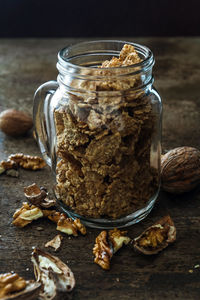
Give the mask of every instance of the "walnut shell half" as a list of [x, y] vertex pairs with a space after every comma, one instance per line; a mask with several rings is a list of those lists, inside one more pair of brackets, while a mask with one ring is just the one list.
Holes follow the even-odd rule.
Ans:
[[161, 251], [176, 240], [176, 229], [172, 220], [170, 216], [165, 216], [153, 225], [146, 229], [141, 235], [134, 239], [132, 243], [135, 250], [136, 250], [144, 254], [149, 255], [156, 254]]
[[56, 205], [56, 201], [55, 199], [53, 200], [48, 199], [48, 194], [47, 190], [43, 187], [38, 187], [34, 182], [33, 184], [28, 186], [24, 188], [24, 194], [25, 196], [29, 201], [31, 203], [34, 205], [41, 207], [48, 208]]
[[38, 248], [34, 248], [31, 259], [33, 263], [35, 276], [37, 281], [42, 283], [40, 294], [40, 298], [45, 300], [60, 299], [65, 299], [64, 296], [65, 293], [72, 291], [75, 285], [75, 279], [73, 274], [69, 267], [59, 259], [59, 258], [41, 250]]
[[162, 155], [161, 160], [161, 183], [163, 190], [164, 190], [170, 193], [179, 194], [190, 191], [196, 187], [200, 182], [200, 152], [198, 149], [190, 147], [178, 147], [168, 152], [164, 155]]
[[24, 187], [24, 194], [27, 199], [34, 205], [37, 205], [41, 203], [47, 195], [47, 192], [43, 189], [39, 188], [34, 182], [33, 184], [26, 187]]

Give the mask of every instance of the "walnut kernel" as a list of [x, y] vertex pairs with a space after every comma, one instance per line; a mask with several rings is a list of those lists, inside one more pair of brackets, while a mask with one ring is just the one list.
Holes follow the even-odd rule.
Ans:
[[103, 231], [96, 237], [95, 244], [93, 249], [93, 253], [95, 257], [94, 262], [102, 267], [103, 269], [108, 270], [110, 269], [110, 261], [113, 255], [113, 253], [112, 249], [109, 244], [107, 238], [108, 236], [107, 231]]
[[40, 169], [46, 166], [46, 164], [43, 159], [37, 156], [24, 155], [23, 153], [19, 153], [17, 154], [13, 154], [8, 157], [9, 160], [13, 161], [19, 166], [25, 169], [36, 170]]
[[86, 233], [86, 227], [81, 223], [79, 219], [72, 220], [72, 218], [68, 218], [66, 215], [66, 214], [53, 210], [54, 211], [43, 210], [44, 217], [45, 216], [49, 218], [47, 219], [49, 219], [57, 224], [57, 228], [56, 229], [60, 231], [69, 235], [79, 236], [78, 235], [78, 230], [81, 234], [85, 235]]
[[39, 218], [43, 217], [43, 213], [42, 210], [37, 207], [33, 205], [29, 205], [28, 203], [24, 202], [21, 208], [16, 211], [13, 216], [13, 225], [17, 226], [18, 227], [24, 227], [30, 223], [34, 220], [36, 220]]
[[127, 233], [127, 231], [120, 231], [119, 229], [115, 228], [113, 230], [109, 230], [109, 239], [112, 244], [113, 250], [115, 254], [123, 245], [123, 244], [127, 245], [130, 241], [131, 239], [126, 235]]
[[26, 281], [16, 273], [6, 273], [4, 274], [0, 274], [0, 298], [4, 297], [4, 296], [9, 294], [12, 293], [20, 291], [24, 289], [25, 289], [26, 285]]

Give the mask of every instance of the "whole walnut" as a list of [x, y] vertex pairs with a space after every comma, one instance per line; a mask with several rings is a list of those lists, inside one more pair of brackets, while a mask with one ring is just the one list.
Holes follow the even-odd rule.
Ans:
[[32, 128], [33, 124], [32, 118], [27, 113], [13, 109], [8, 109], [0, 113], [0, 127], [1, 131], [10, 136], [15, 137], [24, 135]]
[[200, 182], [200, 152], [197, 148], [190, 147], [184, 146], [186, 147], [179, 147], [172, 150], [161, 156], [161, 185], [164, 190], [170, 193], [179, 194], [190, 191], [196, 187]]

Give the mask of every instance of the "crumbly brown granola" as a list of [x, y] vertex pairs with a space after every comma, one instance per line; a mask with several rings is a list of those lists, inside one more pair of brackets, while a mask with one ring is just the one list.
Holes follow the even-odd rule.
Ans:
[[[119, 78], [110, 76], [114, 67], [117, 75], [125, 73], [129, 67], [136, 63], [134, 70], [138, 70], [141, 59], [132, 45], [124, 45], [119, 57], [114, 57], [110, 61], [106, 61], [96, 70], [105, 76], [105, 81], [79, 80], [71, 83], [74, 88], [85, 89], [84, 93], [77, 95], [69, 94], [68, 105], [59, 107], [54, 111], [57, 137], [57, 154], [59, 159], [57, 164], [56, 173], [57, 184], [55, 190], [57, 197], [61, 200], [71, 209], [81, 215], [98, 218], [103, 217], [109, 217], [115, 219], [131, 213], [143, 207], [156, 192], [158, 178], [157, 171], [150, 164], [151, 143], [155, 125], [155, 116], [152, 110], [151, 101], [142, 89], [136, 90], [141, 84], [140, 75]], [[94, 70], [88, 71], [88, 75], [93, 75]], [[110, 95], [110, 91], [117, 94]]]

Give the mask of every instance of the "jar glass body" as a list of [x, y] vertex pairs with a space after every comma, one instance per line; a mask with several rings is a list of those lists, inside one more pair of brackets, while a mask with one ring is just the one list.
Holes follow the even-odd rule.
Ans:
[[[128, 68], [112, 68], [100, 70], [97, 66], [107, 59], [118, 55], [124, 42], [114, 41], [96, 41], [98, 42], [82, 43], [71, 48], [60, 50], [58, 64], [59, 74], [57, 83], [52, 82], [39, 88], [35, 95], [34, 116], [37, 136], [40, 148], [48, 164], [50, 164], [55, 181], [54, 191], [61, 208], [71, 217], [78, 217], [88, 226], [102, 228], [125, 227], [137, 222], [144, 218], [151, 210], [158, 196], [160, 181], [160, 147], [162, 108], [161, 99], [152, 85], [152, 67], [154, 62], [153, 57], [148, 48], [133, 44], [143, 59], [144, 64]], [[135, 80], [140, 83], [135, 87], [130, 89], [130, 84]]]

